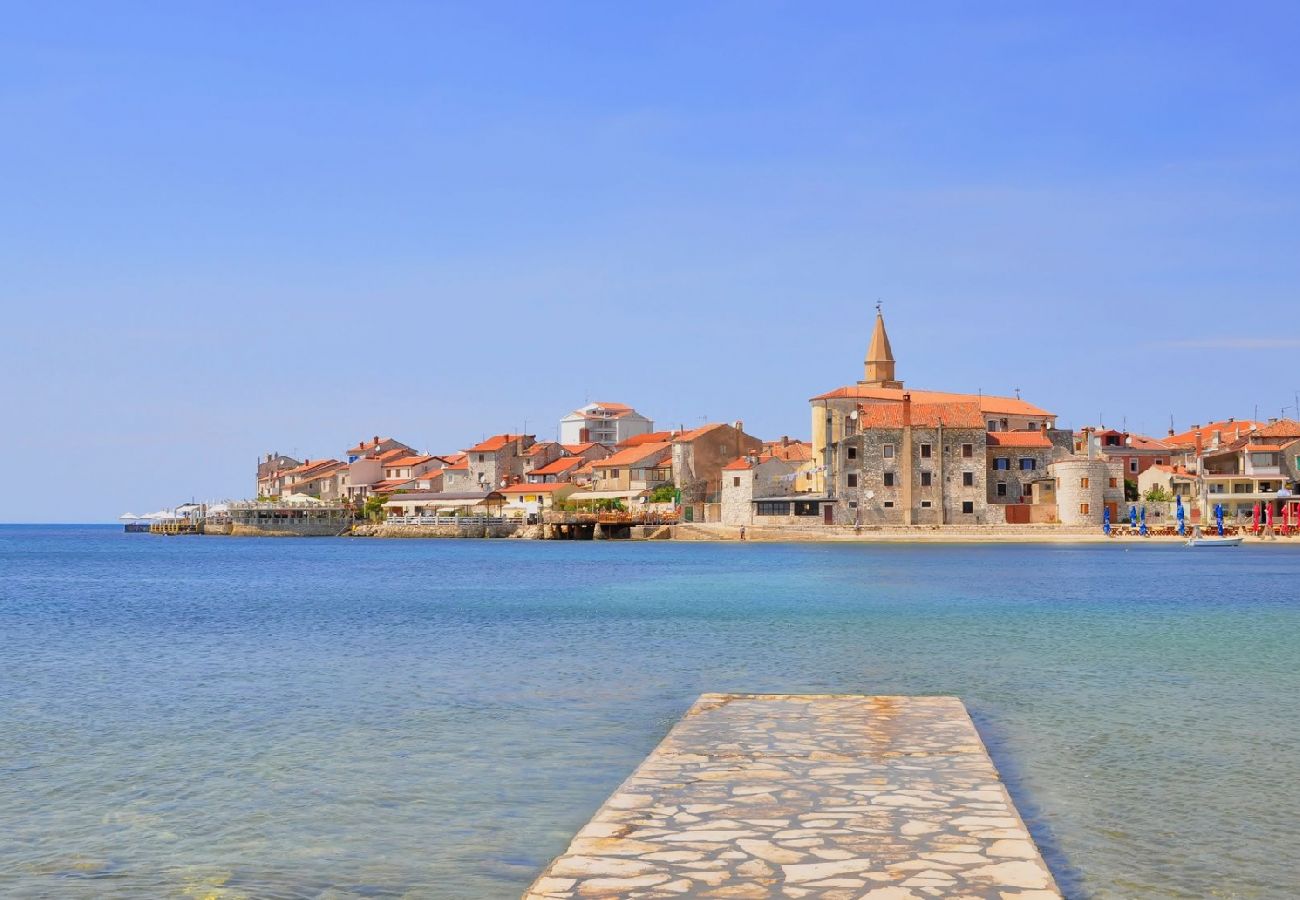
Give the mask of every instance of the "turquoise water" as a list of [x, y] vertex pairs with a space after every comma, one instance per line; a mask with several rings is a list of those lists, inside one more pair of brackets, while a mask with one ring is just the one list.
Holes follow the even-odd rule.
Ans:
[[160, 538], [108, 529], [2, 526], [0, 539], [0, 895], [30, 897], [517, 897], [701, 691], [812, 691], [957, 694], [965, 700], [1061, 884], [1072, 897], [1276, 897], [1300, 894], [1300, 598], [1300, 546], [1204, 551], [1171, 546], [896, 546]]

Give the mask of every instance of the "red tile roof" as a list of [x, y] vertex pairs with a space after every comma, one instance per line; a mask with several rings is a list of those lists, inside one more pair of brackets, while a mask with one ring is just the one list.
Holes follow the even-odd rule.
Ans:
[[660, 442], [625, 448], [604, 459], [592, 462], [593, 468], [604, 468], [624, 466], [632, 466], [647, 460], [653, 460], [656, 456], [665, 455], [671, 450], [671, 443]]
[[901, 402], [903, 394], [910, 394], [914, 404], [927, 403], [975, 403], [980, 411], [985, 414], [1020, 415], [1039, 417], [1053, 417], [1052, 413], [1020, 399], [977, 394], [968, 394], [921, 390], [872, 387], [863, 385], [850, 385], [816, 396], [812, 400], [833, 399], [858, 399]]
[[[913, 403], [911, 405], [911, 421], [914, 426], [935, 427], [941, 424], [950, 428], [984, 429], [986, 424], [980, 409], [976, 404], [968, 402]], [[864, 430], [872, 428], [899, 429], [903, 427], [903, 403], [872, 403], [860, 405], [858, 423], [860, 429]]]
[[764, 454], [779, 459], [795, 462], [800, 462], [812, 459], [813, 453], [812, 445], [808, 442], [798, 441], [791, 441], [785, 445], [778, 441], [776, 442], [768, 442], [764, 444]]
[[586, 461], [582, 458], [578, 457], [562, 457], [551, 462], [528, 473], [530, 475], [557, 475], [579, 467]]
[[1262, 427], [1257, 431], [1256, 436], [1266, 438], [1300, 438], [1300, 422], [1292, 419], [1282, 419], [1274, 423]]
[[384, 464], [391, 467], [410, 466], [418, 465], [433, 460], [434, 456], [416, 454], [414, 455], [407, 455], [395, 458], [385, 460]]
[[672, 439], [674, 433], [669, 431], [661, 431], [632, 436], [616, 445], [620, 449], [634, 447], [649, 443], [659, 443], [668, 441]]
[[390, 437], [384, 437], [369, 441], [364, 441], [346, 451], [347, 455], [361, 455], [385, 443], [395, 440]]
[[1232, 441], [1260, 427], [1261, 423], [1248, 420], [1226, 420], [1217, 422], [1213, 422], [1161, 439], [1166, 446], [1194, 446], [1196, 432], [1200, 430], [1204, 444], [1209, 444], [1215, 431], [1220, 431], [1224, 441]]
[[497, 434], [467, 449], [466, 452], [494, 452], [521, 438], [531, 437], [530, 436], [511, 434]]
[[988, 432], [987, 437], [989, 446], [1034, 449], [1047, 449], [1053, 446], [1047, 436], [1038, 431], [1010, 431], [1008, 432]]
[[1247, 452], [1256, 452], [1265, 453], [1280, 452], [1282, 449], [1282, 445], [1274, 444], [1255, 444], [1246, 446]]
[[754, 466], [747, 457], [741, 457], [721, 467], [723, 471], [742, 471], [752, 469]]

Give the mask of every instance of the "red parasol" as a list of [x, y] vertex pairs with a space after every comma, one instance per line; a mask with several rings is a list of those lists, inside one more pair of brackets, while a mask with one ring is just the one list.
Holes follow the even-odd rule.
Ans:
[[1258, 502], [1253, 505], [1253, 516], [1252, 531], [1258, 533], [1260, 529], [1260, 506]]

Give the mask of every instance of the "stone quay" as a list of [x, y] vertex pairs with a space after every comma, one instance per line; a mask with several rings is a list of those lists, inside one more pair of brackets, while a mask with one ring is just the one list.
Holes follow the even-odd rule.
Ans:
[[903, 900], [933, 897], [1053, 900], [1062, 896], [1004, 786], [961, 700], [943, 696], [751, 695], [705, 693], [522, 896], [528, 900], [595, 897], [790, 897]]

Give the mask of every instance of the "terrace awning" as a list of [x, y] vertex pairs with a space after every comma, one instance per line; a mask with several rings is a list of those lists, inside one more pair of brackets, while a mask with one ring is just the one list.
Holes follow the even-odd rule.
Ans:
[[605, 491], [577, 491], [569, 495], [566, 499], [571, 501], [618, 499], [630, 499], [648, 495], [648, 490], [607, 490]]

